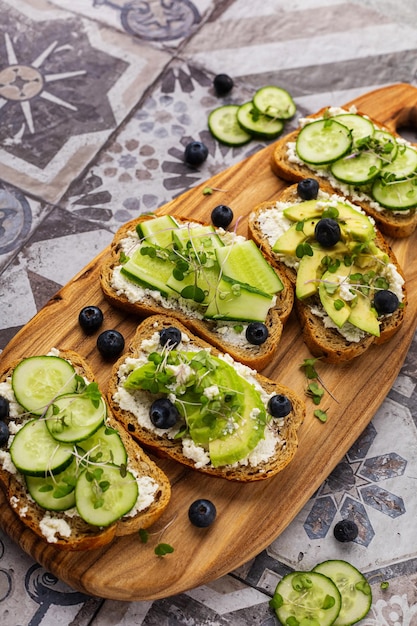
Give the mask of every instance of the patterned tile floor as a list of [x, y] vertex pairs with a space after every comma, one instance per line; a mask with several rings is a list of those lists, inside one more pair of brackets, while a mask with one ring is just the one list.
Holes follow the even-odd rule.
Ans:
[[[219, 146], [207, 132], [207, 113], [219, 103], [211, 87], [214, 74], [227, 71], [235, 78], [235, 89], [224, 101], [244, 102], [259, 85], [280, 84], [294, 95], [300, 116], [327, 104], [341, 104], [369, 90], [396, 82], [417, 83], [417, 8], [407, 0], [302, 0], [255, 3], [244, 0], [175, 0], [131, 0], [0, 0], [1, 19], [0, 28], [0, 350], [58, 289], [108, 245], [119, 225], [140, 213], [150, 211], [265, 145], [255, 141], [237, 150]], [[417, 444], [417, 344], [415, 339], [395, 384], [365, 432], [282, 535], [252, 561], [214, 583], [160, 601], [124, 603], [87, 597], [62, 584], [9, 541], [0, 530], [0, 623], [5, 626], [213, 625], [272, 625], [278, 623], [267, 604], [278, 580], [287, 571], [329, 558], [346, 558], [365, 571], [373, 586], [374, 603], [362, 626], [417, 626], [416, 454]], [[342, 545], [332, 540], [332, 525], [348, 512], [359, 522], [360, 534], [354, 544]], [[202, 139], [209, 147], [209, 160], [197, 171], [183, 164], [183, 147], [190, 139]], [[397, 441], [391, 440], [393, 430], [403, 433]], [[389, 589], [381, 590], [380, 581], [389, 581]], [[397, 540], [386, 542], [386, 534]]]

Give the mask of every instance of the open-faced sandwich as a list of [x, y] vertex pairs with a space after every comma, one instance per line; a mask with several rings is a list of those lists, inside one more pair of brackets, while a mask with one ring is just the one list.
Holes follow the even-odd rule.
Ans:
[[108, 410], [107, 402], [100, 392], [88, 363], [77, 352], [52, 349], [49, 354], [25, 358], [3, 373], [0, 379], [0, 394], [2, 413], [0, 434], [2, 441], [0, 448], [0, 486], [4, 491], [11, 507], [24, 525], [41, 539], [65, 550], [90, 550], [106, 544], [118, 536], [131, 534], [154, 523], [160, 516], [169, 502], [171, 490], [168, 478], [119, 424]]
[[366, 115], [360, 113], [354, 108], [327, 107], [315, 114], [302, 119], [299, 128], [277, 141], [272, 155], [271, 166], [274, 173], [286, 181], [297, 182], [308, 177], [315, 177], [321, 184], [327, 182], [334, 190], [362, 208], [368, 215], [372, 216], [381, 232], [385, 235], [397, 238], [406, 237], [413, 233], [417, 225], [417, 148], [398, 134], [389, 130]]
[[261, 375], [251, 368], [233, 360], [231, 356], [220, 352], [193, 334], [175, 318], [155, 315], [149, 317], [139, 325], [129, 350], [114, 366], [109, 386], [108, 401], [116, 418], [141, 445], [159, 455], [170, 458], [190, 468], [216, 477], [245, 482], [267, 479], [277, 474], [292, 460], [298, 446], [297, 431], [304, 418], [305, 410], [304, 402], [290, 389]]
[[270, 266], [252, 241], [228, 231], [194, 221], [165, 216], [143, 216], [126, 224], [116, 233], [108, 259], [104, 262], [101, 273], [101, 286], [105, 297], [115, 306], [144, 317], [150, 314], [170, 314], [192, 331], [222, 351], [230, 353], [234, 358], [258, 370], [262, 370], [271, 359], [280, 340], [283, 326], [293, 307], [293, 290], [286, 276]]
[[[250, 235], [274, 265], [286, 270], [295, 290], [295, 308], [301, 323], [304, 340], [313, 355], [333, 363], [348, 361], [360, 355], [374, 343], [384, 343], [394, 335], [402, 324], [406, 308], [406, 291], [403, 273], [391, 248], [375, 226], [374, 221], [360, 208], [341, 196], [321, 190], [316, 180], [310, 178], [284, 189], [276, 202], [267, 202], [256, 207], [250, 214], [248, 224]], [[305, 200], [308, 191], [310, 199]]]

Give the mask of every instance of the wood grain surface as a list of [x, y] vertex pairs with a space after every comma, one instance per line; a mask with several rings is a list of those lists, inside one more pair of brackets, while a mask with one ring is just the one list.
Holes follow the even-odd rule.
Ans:
[[[313, 416], [314, 405], [307, 400], [307, 417], [299, 432], [299, 448], [293, 461], [282, 473], [268, 481], [243, 485], [201, 475], [169, 461], [157, 461], [169, 476], [172, 484], [172, 499], [164, 515], [153, 528], [147, 544], [142, 543], [137, 535], [118, 539], [109, 546], [86, 553], [65, 553], [38, 539], [18, 520], [0, 492], [0, 524], [4, 531], [41, 565], [74, 588], [88, 594], [120, 600], [151, 600], [173, 595], [220, 577], [252, 558], [273, 541], [291, 521], [363, 431], [388, 393], [401, 367], [417, 325], [417, 264], [414, 259], [415, 235], [408, 239], [390, 242], [406, 275], [409, 303], [404, 326], [390, 344], [370, 349], [361, 359], [342, 366], [320, 364], [319, 373], [334, 397], [326, 396], [327, 422], [323, 424]], [[102, 298], [98, 280], [100, 264], [108, 251], [104, 250], [48, 303], [14, 338], [1, 355], [2, 370], [17, 359], [47, 351], [52, 347], [75, 349], [89, 360], [104, 392], [112, 365], [102, 360], [95, 346], [96, 337], [85, 336], [78, 326], [78, 313], [82, 306], [93, 304], [100, 306], [104, 313], [104, 328], [118, 328], [129, 342], [138, 320], [110, 307]], [[162, 207], [159, 213], [171, 213], [208, 220], [213, 207], [220, 203], [232, 206], [236, 218], [240, 217], [239, 232], [246, 235], [246, 217], [255, 204], [275, 198], [285, 184], [272, 174], [269, 164], [271, 145]], [[398, 84], [361, 96], [354, 101], [358, 108], [394, 130], [413, 123], [417, 115], [417, 89], [407, 84]], [[291, 387], [304, 397], [305, 377], [299, 366], [309, 354], [303, 343], [297, 321], [291, 315], [275, 358], [262, 373]], [[197, 529], [188, 522], [188, 506], [199, 497], [209, 498], [215, 503], [218, 513], [215, 523], [207, 529]], [[153, 549], [159, 541], [171, 544], [175, 552], [162, 558], [155, 556]], [[204, 195], [201, 190], [208, 185], [225, 191]]]

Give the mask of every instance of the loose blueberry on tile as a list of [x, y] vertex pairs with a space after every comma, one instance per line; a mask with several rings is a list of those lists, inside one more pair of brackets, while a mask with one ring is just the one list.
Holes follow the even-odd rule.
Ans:
[[211, 216], [211, 220], [214, 226], [219, 228], [223, 228], [225, 229], [229, 226], [233, 219], [233, 212], [231, 208], [225, 205], [217, 205], [212, 211]]
[[396, 311], [399, 305], [399, 301], [397, 296], [393, 291], [383, 289], [376, 292], [374, 298], [374, 306], [376, 310], [379, 315], [388, 314], [392, 313]]
[[198, 499], [191, 504], [189, 508], [188, 514], [190, 522], [194, 525], [198, 527], [203, 528], [210, 526], [214, 522], [217, 513], [215, 505], [209, 500], [205, 499]]
[[292, 409], [292, 404], [288, 397], [282, 394], [276, 394], [269, 399], [268, 406], [268, 411], [273, 417], [280, 418], [284, 417], [290, 413]]
[[177, 328], [173, 326], [169, 326], [171, 327], [163, 328], [160, 332], [160, 343], [162, 346], [166, 346], [172, 349], [176, 347], [181, 341], [181, 331]]
[[119, 331], [115, 330], [106, 330], [99, 335], [97, 339], [97, 347], [101, 355], [106, 359], [111, 359], [117, 357], [123, 351], [125, 343], [123, 335]]
[[0, 422], [0, 447], [4, 446], [8, 441], [9, 437], [9, 430], [8, 426], [5, 422], [1, 421]]
[[260, 345], [264, 343], [267, 339], [269, 335], [269, 332], [265, 324], [261, 322], [252, 322], [248, 324], [246, 331], [246, 337], [247, 341], [253, 345]]
[[178, 420], [179, 414], [177, 409], [173, 403], [167, 398], [159, 398], [152, 403], [150, 410], [150, 418], [153, 425], [157, 428], [164, 429], [168, 429], [174, 426]]
[[190, 165], [197, 166], [202, 164], [207, 158], [208, 154], [208, 150], [207, 146], [203, 143], [199, 141], [193, 141], [186, 145], [184, 156], [185, 162]]
[[215, 76], [213, 83], [215, 90], [218, 96], [223, 96], [230, 92], [234, 85], [233, 79], [227, 74], [222, 73]]
[[0, 419], [3, 419], [9, 416], [9, 409], [10, 407], [8, 399], [2, 396], [0, 396]]
[[90, 305], [85, 307], [80, 311], [79, 316], [79, 323], [81, 327], [87, 334], [91, 334], [97, 331], [100, 327], [103, 321], [103, 314], [100, 308], [94, 305]]
[[337, 540], [341, 542], [349, 542], [354, 540], [358, 535], [358, 528], [356, 524], [353, 520], [348, 519], [344, 519], [336, 523], [334, 530], [334, 535]]
[[297, 191], [299, 196], [304, 200], [309, 200], [317, 198], [319, 187], [317, 180], [310, 178], [306, 178], [299, 182], [297, 186]]

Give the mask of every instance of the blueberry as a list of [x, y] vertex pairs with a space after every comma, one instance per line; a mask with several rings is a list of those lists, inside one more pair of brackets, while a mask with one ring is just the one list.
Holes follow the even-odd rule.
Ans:
[[341, 236], [341, 232], [340, 227], [337, 221], [331, 218], [323, 218], [318, 221], [315, 227], [315, 239], [322, 247], [327, 248], [333, 247], [339, 241]]
[[223, 73], [216, 75], [213, 81], [213, 85], [217, 95], [219, 96], [223, 96], [230, 92], [234, 86], [234, 82], [232, 78], [226, 74]]
[[182, 336], [180, 330], [173, 326], [169, 326], [171, 327], [163, 328], [160, 332], [160, 343], [162, 346], [166, 346], [171, 349], [176, 347], [181, 341]]
[[299, 182], [297, 186], [297, 190], [298, 194], [303, 200], [307, 200], [316, 199], [318, 194], [319, 188], [319, 184], [316, 179], [310, 178], [306, 178]]
[[9, 402], [5, 397], [1, 396], [0, 397], [0, 420], [5, 418], [9, 416], [9, 409], [10, 407]]
[[376, 310], [379, 315], [388, 314], [392, 313], [396, 311], [399, 305], [399, 300], [395, 293], [389, 290], [380, 290], [375, 293], [373, 303]]
[[292, 404], [288, 397], [282, 394], [276, 394], [269, 399], [268, 406], [268, 411], [273, 417], [280, 418], [287, 416], [291, 412], [292, 408]]
[[246, 338], [248, 342], [254, 345], [260, 345], [264, 343], [267, 339], [269, 335], [268, 329], [264, 323], [260, 322], [252, 322], [248, 324], [246, 331]]
[[165, 429], [173, 427], [177, 422], [179, 415], [178, 410], [172, 402], [166, 398], [160, 398], [153, 402], [150, 408], [150, 418], [152, 423], [156, 428]]
[[212, 210], [211, 217], [212, 222], [215, 227], [222, 228], [226, 229], [229, 226], [233, 219], [233, 212], [231, 208], [225, 205], [218, 205]]
[[336, 523], [334, 530], [334, 535], [337, 540], [341, 542], [349, 542], [354, 540], [358, 535], [358, 528], [356, 524], [353, 520], [348, 519], [344, 519]]
[[78, 319], [80, 325], [83, 330], [88, 334], [92, 334], [99, 329], [103, 321], [103, 314], [100, 308], [94, 305], [90, 305], [85, 307], [80, 311]]
[[97, 347], [101, 355], [106, 359], [112, 359], [117, 357], [123, 351], [125, 343], [123, 336], [119, 331], [115, 330], [106, 330], [99, 335], [97, 339]]
[[1, 421], [0, 422], [0, 447], [4, 446], [8, 441], [9, 437], [9, 430], [8, 426], [5, 422]]
[[203, 143], [199, 141], [193, 141], [186, 145], [184, 156], [185, 162], [191, 165], [196, 166], [201, 165], [207, 158], [208, 154], [208, 150], [207, 146]]
[[188, 514], [190, 522], [194, 525], [198, 527], [203, 528], [210, 526], [214, 521], [216, 517], [216, 508], [214, 504], [209, 500], [205, 499], [198, 499], [191, 504], [189, 508]]

